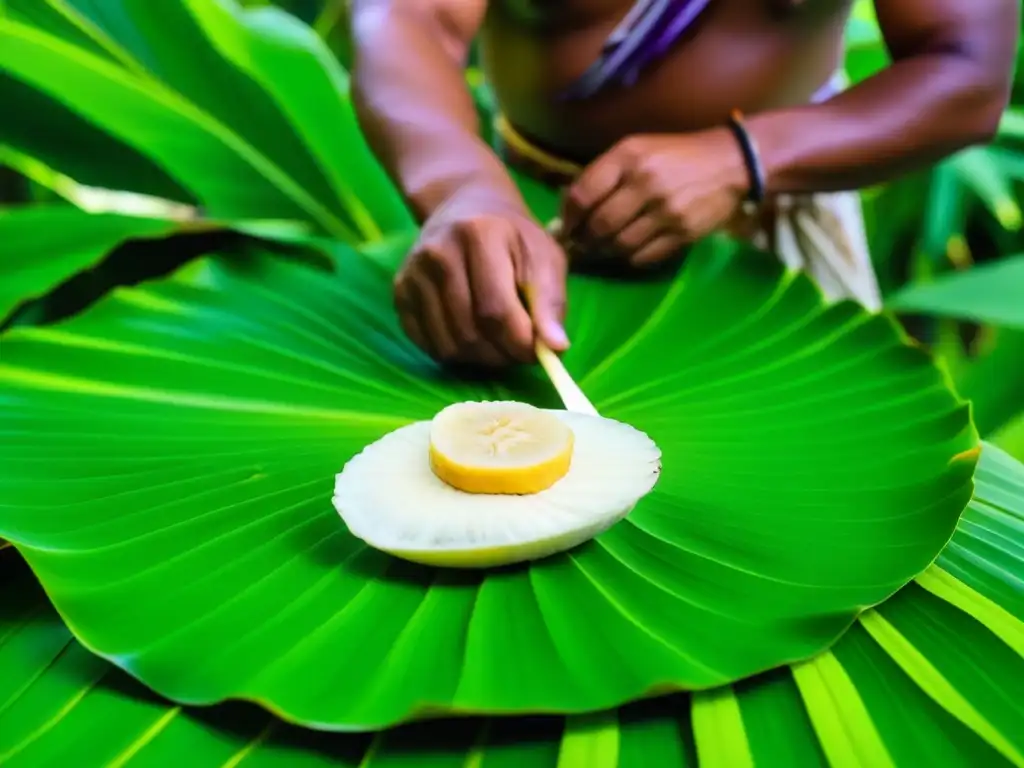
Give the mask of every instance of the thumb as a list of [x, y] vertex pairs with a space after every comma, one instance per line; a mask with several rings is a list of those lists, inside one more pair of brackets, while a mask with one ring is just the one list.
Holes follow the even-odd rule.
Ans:
[[566, 305], [566, 277], [565, 256], [558, 250], [536, 263], [525, 291], [529, 310], [539, 339], [554, 351], [564, 351], [569, 347], [570, 343], [563, 325]]

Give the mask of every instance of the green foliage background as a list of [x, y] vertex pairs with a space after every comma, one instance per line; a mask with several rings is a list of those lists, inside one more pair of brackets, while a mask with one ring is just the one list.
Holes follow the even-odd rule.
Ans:
[[[647, 427], [674, 457], [691, 452], [689, 471], [601, 545], [529, 570], [465, 580], [397, 566], [339, 537], [316, 484], [380, 430], [425, 417], [452, 398], [508, 393], [540, 402], [552, 396], [533, 372], [496, 386], [445, 379], [404, 340], [386, 311], [387, 276], [414, 236], [412, 221], [359, 135], [347, 96], [345, 2], [204, 0], [0, 0], [0, 201], [0, 532], [15, 542], [0, 553], [0, 764], [470, 766], [780, 765], [1024, 765], [1024, 466], [1024, 264], [1020, 194], [1024, 171], [1024, 91], [1017, 87], [997, 140], [864, 195], [871, 244], [889, 309], [939, 361], [942, 375], [885, 320], [869, 321], [854, 308], [825, 309], [807, 284], [772, 267], [739, 267], [731, 246], [706, 243], [684, 282], [616, 288], [613, 324], [602, 286], [575, 279], [573, 307], [582, 338], [566, 361], [604, 412]], [[887, 61], [869, 3], [859, 2], [848, 30], [847, 74], [856, 82]], [[374, 729], [402, 720], [425, 690], [431, 702], [475, 713], [557, 711], [571, 716], [471, 718], [346, 735], [317, 730]], [[311, 536], [328, 556], [309, 572], [283, 561], [295, 536]], [[672, 527], [673, 513], [697, 501], [744, 519], [731, 529], [714, 516]], [[678, 329], [705, 322], [720, 330], [657, 362]], [[669, 667], [673, 684], [695, 690], [592, 713], [650, 690]], [[357, 597], [347, 605], [306, 599], [310, 586], [336, 579]], [[478, 652], [459, 656], [458, 617], [476, 605]], [[260, 612], [293, 602], [295, 624], [259, 634]], [[555, 196], [529, 180], [517, 179], [538, 216], [553, 213]], [[537, 617], [537, 594], [587, 616]], [[467, 75], [485, 121], [490, 109], [486, 82], [474, 68]], [[985, 441], [971, 502], [959, 520], [975, 459], [976, 427]], [[279, 649], [287, 663], [268, 678], [253, 660]], [[688, 624], [658, 622], [683, 603], [696, 606]], [[856, 427], [858, 414], [881, 411], [884, 432]], [[523, 627], [505, 638], [500, 619], [511, 604]], [[747, 451], [737, 476], [722, 475], [725, 455]], [[268, 706], [193, 707], [240, 696]], [[363, 679], [343, 692], [315, 688], [319, 681]], [[792, 488], [778, 481], [794, 465], [811, 467]], [[678, 437], [687, 402], [705, 413]], [[708, 565], [740, 552], [742, 568]], [[708, 677], [706, 663], [721, 658], [728, 672]], [[971, 402], [969, 415], [944, 382]], [[836, 397], [813, 400], [822, 385]]]
[[[1012, 104], [1003, 121], [998, 140], [989, 146], [968, 149], [931, 169], [863, 193], [873, 256], [884, 293], [891, 298], [908, 288], [942, 280], [972, 266], [1018, 256], [1024, 251], [1020, 192], [1024, 173], [1024, 81], [1016, 80]], [[1008, 265], [1008, 271], [963, 289], [971, 294], [966, 303], [927, 292], [922, 305], [911, 294], [902, 317], [914, 334], [939, 350], [963, 394], [973, 401], [976, 421], [985, 437], [1024, 459], [1024, 366], [1017, 364], [1024, 346], [1019, 312], [988, 314], [989, 288], [1012, 289], [1021, 272]], [[32, 95], [22, 108], [36, 114], [23, 114], [0, 140], [0, 200], [14, 203], [60, 199], [60, 187], [53, 175], [54, 166], [33, 169], [25, 178], [26, 164], [56, 158], [31, 152], [39, 141], [29, 135], [37, 128], [56, 130], [47, 117], [57, 107]], [[82, 183], [90, 183], [92, 168], [82, 168], [81, 158], [101, 147], [109, 170], [104, 179], [112, 189], [127, 189], [183, 199], [182, 193], [145, 159], [92, 135], [95, 131], [63, 113], [68, 125], [60, 130], [78, 131], [73, 150], [62, 150], [55, 169]], [[343, 65], [352, 57], [347, 31], [348, 0], [244, 0], [241, 4], [254, 9], [277, 5], [312, 26]], [[847, 74], [854, 83], [885, 65], [888, 60], [870, 0], [857, 0], [848, 30]], [[387, 212], [375, 211], [383, 228], [395, 230], [409, 224], [395, 198], [381, 191], [382, 179], [370, 192], [378, 201], [390, 199]], [[471, 70], [468, 77], [478, 93], [482, 114], [486, 116], [489, 96], [478, 72]], [[10, 80], [0, 81], [0, 91], [14, 104], [27, 95]], [[335, 139], [338, 146], [360, 146], [361, 142], [342, 132]], [[30, 6], [23, 0], [7, 0], [12, 10]], [[362, 219], [371, 229], [355, 237], [373, 236], [377, 226]], [[321, 117], [323, 125], [349, 124]], [[345, 204], [358, 212], [350, 197]]]

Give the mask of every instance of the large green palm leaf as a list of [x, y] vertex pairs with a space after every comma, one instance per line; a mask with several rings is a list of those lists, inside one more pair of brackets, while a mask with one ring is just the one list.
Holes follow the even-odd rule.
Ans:
[[[387, 274], [346, 252], [337, 278], [258, 258], [206, 260], [163, 283], [121, 293], [72, 323], [4, 336], [0, 397], [0, 532], [15, 539], [82, 640], [158, 689], [188, 703], [246, 696], [317, 727], [372, 726], [448, 706], [478, 710], [595, 709], [672, 685], [701, 688], [809, 656], [831, 644], [866, 606], [879, 602], [924, 568], [945, 542], [969, 493], [976, 440], [966, 414], [933, 368], [886, 323], [845, 306], [825, 311], [810, 285], [763, 263], [738, 263], [727, 247], [709, 247], [680, 282], [604, 285], [580, 279], [572, 287], [573, 346], [566, 361], [604, 412], [650, 430], [671, 460], [657, 494], [599, 542], [534, 567], [470, 578], [409, 567], [357, 547], [329, 509], [330, 475], [365, 441], [457, 398], [511, 394], [552, 405], [547, 385], [528, 371], [498, 385], [450, 381], [401, 338], [390, 315]], [[83, 754], [118, 765], [188, 759], [194, 764], [510, 765], [608, 766], [702, 764], [994, 765], [1021, 760], [1024, 723], [1012, 686], [1022, 675], [1021, 466], [988, 447], [977, 474], [978, 492], [936, 565], [885, 604], [862, 615], [831, 650], [801, 664], [724, 687], [577, 718], [477, 721], [358, 737], [310, 735], [255, 713], [241, 725], [217, 709], [207, 717], [148, 697], [74, 642], [32, 596], [17, 633], [0, 634], [0, 752], [0, 762], [29, 765]], [[149, 192], [199, 200], [221, 217], [292, 216], [352, 240], [407, 226], [408, 217], [361, 144], [344, 91], [344, 77], [305, 29], [271, 11], [242, 15], [232, 2], [8, 0], [2, 30], [25, 57], [7, 59], [0, 90], [20, 99], [0, 139], [93, 183], [170, 174]], [[60, 67], [74, 60], [81, 87], [119, 96], [136, 123], [96, 108], [59, 81]], [[72, 152], [37, 128], [41, 113], [58, 118], [64, 139], [85, 136], [98, 151]], [[170, 26], [198, 54], [188, 62], [161, 36]], [[547, 217], [552, 197], [530, 200]], [[375, 261], [402, 255], [378, 245]], [[311, 89], [288, 88], [288, 78], [312, 82]]]
[[[989, 445], [982, 454], [975, 497], [939, 565], [964, 581], [954, 582], [934, 568], [917, 585], [910, 585], [882, 607], [866, 613], [829, 653], [790, 672], [781, 670], [691, 698], [675, 695], [606, 713], [568, 718], [512, 718], [434, 723], [371, 735], [326, 734], [287, 726], [266, 713], [231, 705], [198, 711], [164, 702], [78, 645], [10, 551], [0, 555], [0, 588], [7, 597], [0, 607], [0, 761], [13, 767], [59, 763], [130, 766], [184, 763], [198, 767], [227, 765], [348, 766], [367, 768], [396, 765], [508, 768], [642, 768], [646, 766], [719, 766], [836, 765], [881, 766], [991, 766], [1024, 764], [1024, 717], [1016, 688], [1023, 670], [1020, 620], [1024, 551], [1004, 534], [1024, 522], [1024, 467]], [[983, 594], [1002, 600], [1011, 610], [996, 608]]]
[[78, 637], [167, 696], [196, 704], [232, 697], [254, 698], [295, 720], [330, 727], [374, 727], [428, 711], [585, 711], [616, 705], [656, 689], [713, 687], [817, 653], [835, 642], [863, 608], [883, 601], [927, 566], [946, 543], [969, 496], [978, 443], [967, 413], [924, 353], [907, 343], [891, 321], [848, 304], [826, 307], [808, 280], [761, 256], [720, 242], [707, 244], [675, 281], [617, 285], [582, 277], [571, 282], [571, 330], [577, 344], [566, 360], [601, 412], [645, 429], [662, 447], [665, 467], [656, 491], [623, 523], [589, 546], [530, 566], [483, 574], [453, 574], [411, 566], [365, 548], [347, 533], [329, 503], [333, 474], [368, 442], [411, 420], [428, 418], [451, 400], [510, 396], [553, 405], [549, 388], [530, 372], [496, 385], [458, 381], [438, 370], [403, 337], [389, 308], [390, 274], [376, 263], [350, 251], [336, 277], [268, 258], [204, 260], [164, 282], [119, 292], [90, 312], [55, 328], [17, 328], [4, 339], [0, 489], [8, 507], [0, 517], [0, 533], [21, 548]]

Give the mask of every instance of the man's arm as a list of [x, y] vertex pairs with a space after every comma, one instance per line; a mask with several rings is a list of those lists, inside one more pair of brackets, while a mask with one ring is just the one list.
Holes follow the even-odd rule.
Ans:
[[499, 159], [478, 136], [478, 117], [465, 81], [464, 68], [470, 45], [483, 20], [488, 0], [354, 0], [352, 14], [355, 51], [353, 74], [354, 105], [367, 140], [421, 222], [456, 192], [472, 190], [477, 194], [520, 202], [518, 193]]
[[746, 123], [761, 153], [769, 192], [793, 193], [860, 188], [877, 184], [916, 167], [933, 162], [971, 144], [987, 142], [994, 134], [1009, 96], [1020, 26], [1020, 0], [875, 0], [878, 19], [893, 60], [892, 66], [823, 104], [769, 112], [750, 117]]

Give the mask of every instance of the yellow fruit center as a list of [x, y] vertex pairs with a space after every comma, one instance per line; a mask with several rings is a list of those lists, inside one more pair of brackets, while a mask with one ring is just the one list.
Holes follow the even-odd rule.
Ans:
[[534, 440], [533, 436], [526, 430], [513, 424], [509, 418], [503, 417], [494, 420], [481, 431], [487, 451], [493, 456], [509, 452], [517, 446]]
[[429, 456], [430, 466], [437, 477], [458, 490], [479, 494], [533, 494], [549, 488], [567, 473], [571, 465], [574, 437], [569, 427], [552, 413], [521, 403], [470, 403], [457, 403], [441, 411], [432, 422]]

